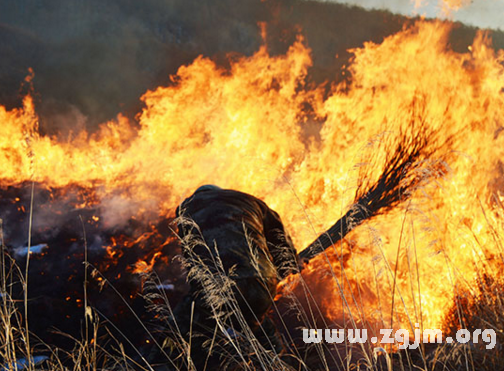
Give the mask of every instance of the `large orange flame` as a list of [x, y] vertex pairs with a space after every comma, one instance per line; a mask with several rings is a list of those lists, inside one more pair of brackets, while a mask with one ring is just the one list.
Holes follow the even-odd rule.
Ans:
[[[105, 124], [94, 134], [78, 132], [65, 142], [39, 134], [32, 99], [27, 97], [22, 108], [9, 111], [0, 106], [3, 133], [0, 139], [1, 184], [5, 186], [32, 180], [50, 187], [63, 187], [74, 184], [95, 189], [94, 202], [110, 203], [109, 214], [114, 214], [114, 199], [130, 203], [120, 211], [134, 215], [154, 210], [160, 215], [169, 215], [180, 201], [201, 184], [208, 183], [241, 190], [261, 197], [282, 216], [299, 250], [303, 248], [345, 212], [353, 198], [360, 166], [369, 166], [361, 162], [376, 145], [373, 140], [394, 135], [411, 120], [412, 109], [420, 102], [422, 119], [446, 135], [456, 134], [458, 139], [452, 149], [449, 176], [416, 192], [411, 202], [356, 229], [330, 256], [345, 293], [363, 315], [390, 320], [392, 295], [400, 321], [423, 322], [424, 326], [439, 326], [458, 289], [472, 284], [483, 271], [492, 272], [502, 261], [498, 234], [501, 226], [496, 206], [500, 203], [504, 138], [501, 133], [504, 114], [504, 51], [494, 52], [486, 34], [479, 34], [467, 52], [462, 54], [451, 51], [446, 42], [451, 26], [443, 23], [419, 22], [414, 26], [386, 39], [380, 44], [369, 43], [353, 52], [355, 56], [349, 68], [351, 82], [333, 86], [328, 97], [321, 86], [307, 86], [307, 72], [311, 64], [310, 52], [301, 38], [282, 56], [271, 57], [264, 46], [252, 56], [232, 60], [230, 70], [221, 69], [209, 59], [200, 57], [191, 64], [180, 68], [171, 85], [147, 92], [142, 98], [146, 107], [138, 117], [138, 128], [122, 116]], [[342, 313], [340, 291], [332, 277], [318, 282], [327, 315], [335, 319]], [[308, 282], [325, 265], [323, 256], [313, 262], [304, 275]], [[374, 161], [380, 162], [380, 151], [377, 147]], [[345, 258], [342, 271], [339, 257]]]

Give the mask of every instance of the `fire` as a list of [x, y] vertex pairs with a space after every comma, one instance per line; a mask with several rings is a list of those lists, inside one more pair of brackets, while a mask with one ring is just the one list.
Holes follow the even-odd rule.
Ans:
[[134, 268], [133, 273], [146, 273], [152, 270], [157, 258], [160, 257], [161, 253], [157, 251], [151, 259], [149, 263], [143, 260], [138, 261], [135, 265], [135, 270]]
[[[325, 257], [315, 259], [303, 275], [322, 298], [326, 316], [336, 319], [351, 307], [353, 315], [390, 321], [391, 313], [404, 323], [422, 322], [424, 327], [439, 327], [459, 288], [471, 286], [483, 271], [492, 273], [503, 263], [498, 240], [501, 228], [502, 174], [504, 98], [504, 51], [493, 51], [489, 37], [481, 32], [466, 53], [454, 53], [447, 44], [450, 24], [423, 21], [384, 40], [381, 44], [366, 43], [363, 48], [353, 50], [354, 57], [348, 69], [352, 82], [333, 85], [327, 95], [323, 86], [310, 85], [307, 75], [311, 64], [310, 51], [300, 36], [285, 55], [270, 57], [265, 46], [250, 57], [232, 58], [230, 70], [224, 70], [207, 58], [199, 57], [191, 64], [180, 68], [171, 85], [146, 92], [142, 98], [145, 105], [135, 125], [122, 116], [103, 124], [96, 133], [75, 132], [66, 140], [39, 135], [33, 100], [27, 95], [22, 108], [10, 110], [0, 107], [3, 134], [0, 138], [1, 185], [6, 186], [31, 181], [58, 188], [76, 185], [90, 190], [83, 203], [101, 206], [102, 214], [95, 219], [113, 226], [122, 217], [148, 218], [173, 216], [174, 208], [197, 187], [208, 182], [260, 196], [283, 217], [299, 251], [339, 218], [351, 204], [362, 168], [373, 174], [373, 167], [384, 156], [378, 143], [406, 127], [415, 115], [447, 138], [457, 138], [448, 146], [450, 175], [417, 191], [410, 202], [359, 227], [329, 254], [335, 276], [321, 276], [321, 271], [328, 272]], [[139, 261], [134, 271], [147, 271], [160, 257], [156, 253]], [[116, 241], [106, 248], [111, 258], [127, 247]], [[342, 305], [340, 290], [346, 294], [350, 307]], [[374, 162], [366, 165], [371, 152]]]

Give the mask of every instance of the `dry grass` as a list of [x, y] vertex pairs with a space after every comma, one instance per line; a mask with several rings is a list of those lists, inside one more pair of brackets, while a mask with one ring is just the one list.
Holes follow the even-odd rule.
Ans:
[[[86, 253], [83, 266], [86, 271], [83, 287], [85, 303], [82, 315], [83, 330], [81, 338], [66, 337], [74, 349], [67, 351], [45, 344], [30, 332], [25, 321], [28, 304], [27, 264], [25, 272], [9, 256], [3, 241], [3, 231], [0, 223], [1, 250], [0, 295], [0, 370], [136, 370], [195, 370], [194, 364], [205, 358], [206, 369], [235, 370], [421, 370], [489, 370], [504, 369], [502, 348], [504, 321], [504, 280], [482, 274], [477, 286], [471, 290], [460, 288], [458, 298], [446, 320], [447, 330], [452, 333], [461, 327], [470, 329], [483, 328], [495, 329], [498, 335], [498, 345], [491, 351], [475, 345], [452, 345], [442, 344], [423, 347], [418, 351], [404, 351], [379, 355], [371, 344], [301, 344], [298, 337], [301, 328], [334, 328], [338, 325], [345, 329], [356, 329], [367, 322], [363, 317], [365, 301], [357, 300], [358, 293], [350, 293], [342, 288], [349, 282], [343, 265], [338, 273], [334, 270], [327, 254], [323, 253], [329, 268], [324, 274], [324, 279], [338, 291], [346, 317], [342, 325], [327, 321], [316, 294], [301, 275], [298, 279], [298, 290], [284, 295], [281, 305], [271, 297], [272, 315], [282, 335], [288, 356], [278, 353], [257, 337], [247, 324], [235, 293], [233, 276], [225, 271], [216, 246], [206, 246], [214, 258], [212, 265], [191, 252], [196, 245], [205, 245], [197, 226], [190, 220], [178, 220], [191, 226], [194, 233], [184, 237], [181, 243], [188, 253], [185, 262], [188, 279], [201, 287], [208, 315], [212, 317], [215, 325], [210, 332], [200, 333], [190, 321], [189, 336], [185, 336], [174, 315], [174, 309], [165, 292], [158, 290], [161, 280], [153, 273], [144, 276], [144, 294], [148, 309], [156, 314], [158, 333], [142, 322], [119, 291], [102, 275], [102, 280], [115, 296], [121, 297], [136, 319], [138, 331], [151, 339], [152, 349], [148, 350], [135, 348], [133, 339], [129, 339], [100, 312], [86, 301], [88, 269], [90, 275], [100, 275], [99, 271], [88, 264]], [[397, 152], [410, 154], [411, 161], [394, 162], [396, 157], [389, 157], [386, 169], [396, 173], [379, 179], [375, 188], [369, 182], [365, 188], [374, 195], [373, 201], [382, 206], [383, 197], [389, 197], [391, 206], [401, 201], [396, 194], [384, 194], [379, 188], [393, 177], [397, 189], [404, 189], [404, 179], [400, 175], [406, 165], [410, 167], [407, 188], [415, 187], [423, 182], [413, 174], [419, 173], [416, 161], [422, 159], [425, 142], [414, 142], [412, 149], [400, 146], [392, 149]], [[392, 318], [395, 308], [403, 302], [400, 293], [395, 291], [396, 270], [387, 264], [387, 275], [392, 280]], [[494, 234], [494, 248], [490, 247], [484, 251], [501, 251], [503, 230], [488, 223]], [[13, 298], [12, 287], [19, 283], [25, 288], [24, 300], [18, 301]], [[187, 314], [192, 320], [199, 310], [192, 304]], [[383, 254], [380, 239], [376, 238], [375, 248]], [[488, 260], [494, 259], [501, 267], [504, 262], [489, 256]], [[378, 309], [382, 318], [390, 314]], [[361, 195], [356, 199], [367, 199], [366, 193]], [[102, 329], [108, 336], [98, 336]], [[85, 235], [83, 250], [87, 251]]]
[[[234, 282], [225, 272], [216, 249], [214, 266], [210, 266], [197, 255], [191, 255], [185, 263], [188, 267], [188, 277], [203, 287], [206, 302], [216, 323], [213, 337], [201, 339], [196, 331], [188, 338], [184, 337], [173, 318], [173, 308], [164, 292], [157, 289], [161, 280], [154, 274], [145, 275], [145, 297], [150, 309], [158, 314], [160, 333], [151, 333], [156, 351], [144, 355], [140, 350], [127, 354], [122, 346], [129, 341], [117, 338], [111, 330], [106, 340], [98, 337], [98, 331], [106, 318], [88, 306], [83, 315], [86, 330], [81, 339], [67, 337], [74, 346], [71, 352], [53, 348], [39, 341], [34, 334], [27, 333], [22, 318], [24, 303], [15, 302], [9, 289], [16, 280], [23, 281], [23, 273], [5, 251], [5, 247], [2, 242], [1, 300], [0, 353], [4, 369], [71, 370], [194, 370], [193, 358], [210, 355], [217, 356], [219, 363], [218, 369], [227, 370], [392, 370], [495, 370], [504, 368], [503, 359], [499, 345], [492, 352], [474, 345], [435, 345], [426, 350], [427, 354], [423, 358], [418, 352], [406, 351], [378, 356], [374, 349], [367, 344], [341, 347], [323, 343], [292, 347], [296, 342], [292, 339], [284, 339], [292, 355], [289, 366], [281, 355], [265, 348], [247, 325], [232, 289]], [[480, 285], [471, 292], [462, 292], [447, 321], [448, 330], [454, 331], [462, 326], [469, 329], [482, 328], [494, 328], [498, 334], [498, 342], [503, 342], [504, 310], [502, 301], [503, 285], [502, 279], [482, 275]], [[301, 279], [301, 286], [305, 296], [291, 295], [288, 299], [291, 315], [299, 319], [298, 327], [319, 328], [324, 317], [307, 283]], [[198, 232], [184, 238], [182, 242], [188, 250], [202, 242]], [[347, 328], [357, 328], [361, 319], [358, 312], [348, 317]], [[293, 332], [289, 325], [277, 320], [282, 334]], [[272, 311], [281, 318], [287, 315], [274, 301]], [[337, 287], [341, 285], [340, 277], [332, 272], [332, 277]], [[138, 326], [139, 332], [150, 332], [139, 320]], [[209, 348], [208, 352], [200, 352], [195, 344]], [[228, 328], [235, 328], [237, 336], [229, 333]], [[334, 327], [333, 323], [323, 322], [326, 328]], [[27, 336], [31, 337], [31, 348], [27, 347]], [[23, 359], [28, 361], [25, 366], [19, 361]], [[216, 369], [214, 365], [209, 364], [209, 370]], [[342, 298], [349, 303], [353, 298]], [[86, 269], [94, 270], [91, 266], [85, 265]], [[95, 276], [100, 272], [91, 271]]]
[[[272, 370], [287, 370], [291, 369], [275, 353], [265, 349], [250, 330], [240, 313], [236, 299], [229, 288], [234, 283], [225, 275], [211, 274], [204, 268], [194, 273], [193, 278], [203, 282], [211, 309], [217, 323], [215, 339], [206, 339], [204, 345], [209, 347], [212, 354], [220, 354], [221, 369]], [[86, 317], [89, 322], [89, 334], [80, 339], [68, 338], [75, 345], [71, 353], [46, 346], [31, 335], [33, 357], [27, 365], [26, 369], [84, 370], [112, 369], [117, 370], [140, 369], [155, 369], [154, 364], [136, 354], [128, 355], [124, 353], [123, 340], [115, 340], [116, 346], [102, 346], [97, 335], [100, 324], [100, 315], [89, 308]], [[353, 370], [359, 363], [359, 369], [372, 370], [387, 367], [386, 358], [376, 358], [372, 350], [366, 344], [359, 349], [351, 348], [337, 348], [321, 342], [305, 348], [291, 349], [297, 359], [301, 360], [299, 370], [334, 369], [334, 364], [340, 365], [340, 369]], [[21, 369], [19, 359], [28, 359], [26, 334], [19, 310], [19, 304], [12, 300], [7, 289], [17, 269], [14, 262], [7, 260], [5, 279], [2, 280], [0, 354], [5, 369]], [[502, 302], [502, 283], [489, 279], [479, 290], [477, 297], [460, 297], [460, 308], [464, 308], [463, 313], [454, 313], [455, 323], [460, 320], [456, 317], [461, 316], [466, 328], [494, 328], [502, 345], [502, 329], [504, 324]], [[449, 346], [443, 345], [429, 352], [427, 369], [419, 362], [419, 369], [474, 370], [494, 370], [503, 368], [501, 350], [489, 351], [480, 347]], [[165, 314], [166, 328], [172, 331], [164, 338], [156, 334], [164, 354], [156, 360], [156, 364], [177, 365], [171, 369], [192, 370], [192, 357], [202, 357], [197, 349], [191, 348], [191, 343], [199, 334], [193, 333], [191, 338], [185, 339], [169, 319], [172, 314], [171, 306], [162, 292], [151, 291], [147, 296], [152, 305], [152, 309]], [[292, 302], [292, 309], [300, 319], [300, 325], [310, 328], [315, 327], [316, 318], [320, 318], [320, 308], [306, 306], [295, 296], [289, 298]], [[389, 363], [389, 368], [409, 370], [413, 368], [406, 357], [399, 359], [394, 354], [394, 361]], [[234, 312], [240, 323], [239, 337], [231, 337], [227, 331], [233, 325], [228, 314]], [[38, 366], [36, 354], [48, 355], [48, 359]], [[312, 297], [308, 284], [302, 283], [307, 297]], [[360, 351], [360, 359], [356, 360], [350, 353]], [[155, 278], [151, 278], [152, 290], [156, 286]], [[145, 331], [139, 323], [139, 331]], [[326, 328], [333, 327], [328, 322]]]

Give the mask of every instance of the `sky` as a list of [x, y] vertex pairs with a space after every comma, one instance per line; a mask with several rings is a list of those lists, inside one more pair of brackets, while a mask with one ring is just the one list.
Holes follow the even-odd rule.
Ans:
[[[376, 9], [386, 9], [396, 13], [407, 15], [422, 15], [431, 18], [435, 17], [446, 18], [482, 28], [500, 29], [504, 31], [504, 0], [401, 0], [353, 0], [349, 1], [341, 0], [327, 0], [336, 2]], [[450, 4], [459, 4], [462, 6], [458, 10], [450, 9]]]

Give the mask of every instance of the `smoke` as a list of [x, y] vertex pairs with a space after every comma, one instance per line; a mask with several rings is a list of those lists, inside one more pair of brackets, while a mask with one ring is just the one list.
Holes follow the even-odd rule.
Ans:
[[[244, 0], [239, 3], [229, 0], [190, 2], [181, 0], [107, 1], [48, 0], [42, 3], [34, 0], [21, 0], [0, 3], [0, 104], [11, 107], [20, 105], [20, 87], [29, 66], [35, 70], [34, 84], [37, 111], [41, 117], [41, 130], [43, 134], [59, 134], [65, 137], [69, 131], [76, 132], [83, 128], [93, 130], [101, 123], [114, 118], [119, 112], [132, 119], [142, 108], [139, 98], [147, 90], [170, 84], [169, 74], [174, 74], [181, 65], [190, 63], [199, 55], [209, 56], [224, 67], [228, 64], [228, 55], [234, 53], [250, 55], [258, 49], [262, 42], [258, 23], [266, 23], [268, 48], [272, 54], [284, 53], [298, 34], [302, 33], [313, 52], [314, 65], [308, 77], [318, 83], [325, 81], [334, 82], [345, 78], [344, 66], [350, 57], [348, 49], [361, 47], [365, 41], [381, 42], [384, 37], [400, 30], [408, 19], [385, 11], [371, 11], [339, 4], [293, 0], [273, 0], [262, 2]], [[474, 29], [464, 29], [460, 44], [463, 49], [472, 43]], [[504, 37], [499, 33], [497, 44], [504, 45]]]
[[139, 111], [139, 97], [147, 90], [169, 82], [169, 75], [175, 73], [180, 65], [190, 63], [198, 54], [211, 55], [231, 51], [250, 54], [258, 48], [260, 42], [257, 21], [264, 19], [255, 8], [247, 15], [247, 9], [253, 3], [249, 1], [237, 9], [231, 1], [200, 3], [152, 0], [143, 2], [114, 0], [105, 2], [94, 0], [84, 2], [78, 1], [52, 0], [42, 3], [26, 0], [15, 2], [3, 2], [0, 6], [0, 46], [3, 57], [0, 74], [2, 104], [19, 105], [19, 85], [30, 66], [35, 70], [35, 90], [38, 94], [38, 111], [46, 121], [42, 122], [42, 128], [50, 131], [55, 127], [61, 130], [61, 125], [51, 123], [55, 113], [60, 116], [68, 112], [68, 121], [72, 122], [75, 117], [84, 116], [88, 118], [87, 126], [94, 128], [99, 123], [114, 117], [119, 112], [134, 114]]

